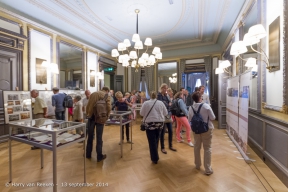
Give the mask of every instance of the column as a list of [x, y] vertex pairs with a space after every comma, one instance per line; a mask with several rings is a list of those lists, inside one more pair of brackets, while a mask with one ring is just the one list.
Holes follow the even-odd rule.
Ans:
[[[27, 40], [25, 41], [24, 41], [23, 58], [23, 64], [22, 68], [23, 72], [23, 89], [24, 91], [28, 91], [29, 88], [28, 83], [29, 83], [28, 80], [29, 76], [28, 65], [28, 43], [29, 41]], [[23, 21], [22, 22], [23, 36], [24, 34], [27, 38], [28, 36], [28, 32], [27, 23]]]

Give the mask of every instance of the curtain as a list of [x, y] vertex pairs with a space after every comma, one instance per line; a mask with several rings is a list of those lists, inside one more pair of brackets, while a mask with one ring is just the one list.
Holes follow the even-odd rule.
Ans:
[[[205, 92], [209, 91], [208, 92], [210, 97], [211, 84], [210, 77], [212, 77], [212, 59], [209, 55], [208, 57], [204, 57], [205, 66], [206, 74], [206, 82], [202, 85], [205, 85], [206, 89], [205, 87]], [[201, 82], [202, 84], [202, 81]]]
[[149, 66], [151, 67], [145, 67], [145, 76], [147, 89], [150, 94], [150, 91], [154, 90], [155, 91], [158, 91], [156, 90], [155, 90], [154, 85], [155, 80], [154, 75], [154, 66]]
[[178, 88], [179, 89], [176, 91], [180, 90], [180, 88], [185, 86], [186, 85], [182, 84], [182, 76], [185, 70], [186, 59], [185, 61], [185, 59], [181, 59], [180, 61], [179, 74], [177, 76], [178, 80], [177, 78]]
[[141, 72], [141, 68], [138, 69], [138, 72], [135, 72], [135, 68], [131, 68], [131, 90], [134, 90], [139, 91], [140, 87]]
[[194, 92], [197, 79], [200, 79], [201, 83], [201, 85], [205, 85], [206, 79], [206, 73], [190, 73], [192, 74], [188, 74], [188, 79], [187, 84], [190, 88], [191, 86], [191, 92]]

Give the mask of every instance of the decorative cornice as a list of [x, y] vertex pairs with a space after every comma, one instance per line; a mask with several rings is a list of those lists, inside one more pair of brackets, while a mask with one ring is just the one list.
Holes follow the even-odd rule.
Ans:
[[27, 40], [27, 37], [24, 35], [11, 31], [0, 27], [0, 33], [3, 34], [17, 38], [24, 40]]

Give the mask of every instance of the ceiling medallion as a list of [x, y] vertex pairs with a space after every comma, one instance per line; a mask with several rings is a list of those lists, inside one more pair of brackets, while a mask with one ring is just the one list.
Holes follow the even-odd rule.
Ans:
[[[124, 41], [119, 43], [118, 44], [118, 50], [114, 48], [111, 52], [111, 56], [116, 58], [119, 64], [121, 62], [123, 67], [131, 67], [135, 68], [135, 72], [138, 72], [138, 68], [140, 67], [144, 68], [145, 67], [149, 67], [154, 64], [158, 62], [159, 59], [162, 59], [162, 54], [159, 47], [154, 47], [154, 48], [151, 55], [147, 53], [149, 45], [150, 46], [152, 46], [152, 39], [148, 37], [146, 39], [144, 43], [145, 46], [146, 44], [146, 50], [139, 59], [138, 57], [141, 53], [140, 54], [140, 49], [143, 49], [143, 44], [138, 33], [138, 15], [141, 11], [139, 9], [135, 9], [136, 17], [137, 15], [136, 26], [136, 34], [133, 35], [132, 40], [132, 41], [136, 43], [134, 45], [134, 49], [128, 50], [131, 45], [131, 44], [129, 39], [124, 39]], [[122, 52], [121, 56], [118, 51]]]

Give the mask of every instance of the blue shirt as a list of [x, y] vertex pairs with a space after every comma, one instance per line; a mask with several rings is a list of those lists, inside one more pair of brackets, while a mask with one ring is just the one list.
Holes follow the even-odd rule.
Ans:
[[63, 106], [64, 99], [66, 95], [63, 93], [59, 93], [52, 95], [52, 106], [55, 107], [55, 112], [60, 112], [65, 111], [65, 108]]
[[128, 111], [128, 105], [125, 101], [123, 102], [116, 101], [115, 103], [115, 107], [117, 107], [117, 110], [120, 111]]

